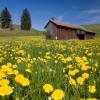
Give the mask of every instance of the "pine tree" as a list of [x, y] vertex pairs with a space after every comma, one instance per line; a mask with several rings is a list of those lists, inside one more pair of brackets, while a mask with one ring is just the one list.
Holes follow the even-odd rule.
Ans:
[[21, 29], [24, 30], [30, 30], [31, 28], [31, 18], [28, 10], [27, 9], [26, 7], [23, 11], [21, 19]]
[[0, 20], [1, 24], [1, 28], [10, 28], [11, 22], [12, 22], [11, 17], [11, 15], [7, 8], [5, 8], [1, 13]]

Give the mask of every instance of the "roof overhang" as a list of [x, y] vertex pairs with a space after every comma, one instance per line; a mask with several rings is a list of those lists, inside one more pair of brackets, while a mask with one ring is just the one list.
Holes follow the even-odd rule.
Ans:
[[92, 34], [95, 35], [96, 33], [88, 30], [84, 28], [77, 25], [69, 24], [75, 27], [73, 27], [67, 26], [67, 24], [65, 22], [66, 26], [64, 25], [56, 24], [58, 23], [60, 23], [52, 20], [49, 20], [45, 26], [44, 28], [45, 30], [50, 22], [57, 26], [68, 28], [78, 30], [84, 31], [88, 33], [88, 34]]

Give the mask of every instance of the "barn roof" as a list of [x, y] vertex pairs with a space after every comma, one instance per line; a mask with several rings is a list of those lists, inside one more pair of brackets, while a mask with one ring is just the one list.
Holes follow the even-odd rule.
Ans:
[[50, 20], [49, 21], [44, 28], [46, 28], [50, 22], [56, 25], [56, 26], [69, 27], [69, 28], [82, 30], [90, 33], [94, 33], [95, 35], [95, 33], [82, 27], [82, 26], [72, 24], [61, 22]]

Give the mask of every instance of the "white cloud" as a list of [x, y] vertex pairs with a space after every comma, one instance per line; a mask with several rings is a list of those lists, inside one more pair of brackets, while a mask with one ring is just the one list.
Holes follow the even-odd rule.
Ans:
[[90, 24], [95, 23], [100, 23], [100, 9], [89, 9], [91, 10], [86, 10], [81, 12], [79, 16], [80, 21], [81, 20], [84, 20], [84, 23], [87, 24], [88, 24], [92, 23]]

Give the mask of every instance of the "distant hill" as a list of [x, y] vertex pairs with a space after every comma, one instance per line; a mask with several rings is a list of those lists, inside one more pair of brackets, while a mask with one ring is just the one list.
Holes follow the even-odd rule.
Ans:
[[92, 24], [88, 25], [82, 25], [83, 27], [96, 33], [96, 37], [99, 38], [100, 38], [100, 24]]
[[[44, 32], [34, 29], [33, 28], [29, 31], [25, 31], [21, 30], [19, 25], [13, 25], [13, 30], [7, 29], [1, 29], [0, 27], [0, 36], [39, 36], [43, 35]], [[92, 24], [88, 25], [82, 25], [83, 27], [96, 33], [96, 37], [99, 38], [100, 38], [100, 24]]]
[[43, 35], [43, 32], [32, 28], [30, 31], [27, 31], [21, 30], [19, 25], [13, 25], [13, 29], [4, 29], [0, 28], [0, 36], [18, 36], [16, 35], [20, 36], [24, 36], [22, 35], [26, 36], [29, 35], [27, 36], [37, 35], [35, 36], [42, 35]]

